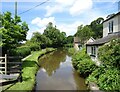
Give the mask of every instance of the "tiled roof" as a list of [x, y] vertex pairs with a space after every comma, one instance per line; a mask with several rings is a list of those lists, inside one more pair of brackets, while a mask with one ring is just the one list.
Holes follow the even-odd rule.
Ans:
[[120, 15], [120, 10], [119, 12], [107, 19], [103, 21], [103, 23], [115, 17], [116, 16]]
[[109, 35], [105, 37], [94, 41], [95, 42], [90, 42], [85, 45], [101, 45], [110, 41], [113, 39], [120, 38], [120, 31], [115, 33], [109, 34]]

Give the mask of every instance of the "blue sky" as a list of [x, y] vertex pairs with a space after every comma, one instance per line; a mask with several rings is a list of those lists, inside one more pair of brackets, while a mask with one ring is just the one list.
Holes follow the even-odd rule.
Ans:
[[[58, 30], [59, 28], [61, 32], [62, 31], [66, 32], [67, 36], [69, 35], [73, 35], [76, 33], [77, 29], [78, 26], [82, 24], [84, 25], [88, 24], [99, 17], [107, 18], [106, 17], [106, 16], [112, 13], [117, 13], [118, 11], [118, 1], [120, 0], [50, 0], [46, 3], [25, 13], [21, 14], [19, 14], [41, 3], [41, 1], [45, 2], [43, 1], [45, 0], [35, 0], [35, 2], [31, 2], [34, 0], [29, 0], [29, 2], [26, 0], [24, 0], [24, 2], [19, 1], [21, 0], [16, 0], [18, 1], [18, 11], [17, 11], [19, 16], [21, 17], [22, 21], [26, 21], [29, 26], [29, 30], [28, 32], [27, 39], [30, 39], [32, 35], [32, 33], [37, 31], [41, 33], [43, 33], [44, 29], [45, 29], [48, 22], [53, 22], [53, 24], [57, 26]], [[8, 11], [10, 11], [14, 17], [14, 0], [9, 0], [9, 2], [5, 0], [1, 0], [3, 1], [0, 3], [0, 7], [2, 4], [2, 13]]]

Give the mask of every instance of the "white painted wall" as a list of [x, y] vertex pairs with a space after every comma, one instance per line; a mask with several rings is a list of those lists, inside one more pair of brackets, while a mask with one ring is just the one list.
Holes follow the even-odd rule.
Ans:
[[[97, 57], [92, 57], [91, 55], [91, 59], [94, 60], [98, 58], [98, 54], [97, 56], [98, 52], [98, 48], [100, 47], [96, 46], [95, 47], [96, 51], [96, 55], [95, 56]], [[87, 54], [90, 55], [92, 54], [91, 49], [92, 46], [88, 46], [86, 47], [87, 49]]]
[[113, 18], [103, 23], [103, 37], [107, 36], [109, 32], [109, 22], [112, 21], [113, 21], [113, 32], [117, 32], [120, 31], [119, 28], [120, 30], [120, 20], [119, 22], [120, 18], [120, 15], [119, 15], [117, 16], [116, 16]]

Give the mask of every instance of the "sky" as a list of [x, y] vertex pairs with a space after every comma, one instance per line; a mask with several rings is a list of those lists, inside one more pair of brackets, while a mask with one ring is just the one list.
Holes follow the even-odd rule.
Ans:
[[[55, 25], [56, 25], [58, 29], [62, 32], [66, 32], [67, 36], [72, 35], [74, 35], [77, 31], [77, 27], [82, 24], [85, 25], [89, 24], [94, 20], [95, 20], [99, 17], [103, 17], [104, 19], [110, 14], [119, 12], [118, 11], [118, 5], [119, 7], [118, 1], [120, 1], [120, 0], [34, 0], [34, 3], [33, 0], [23, 0], [25, 1], [17, 0], [1, 0], [0, 3], [0, 9], [2, 13], [7, 11], [11, 11], [13, 17], [15, 13], [15, 1], [17, 1], [17, 15], [21, 17], [22, 21], [26, 21], [29, 27], [29, 30], [27, 34], [27, 39], [29, 39], [32, 37], [32, 33], [35, 32], [39, 32], [42, 34], [48, 23], [51, 22]], [[47, 2], [41, 5], [38, 4], [40, 4], [44, 2], [44, 1], [48, 1]], [[24, 12], [25, 11], [29, 9], [31, 9], [30, 11]], [[38, 7], [34, 8], [36, 5], [40, 5]]]

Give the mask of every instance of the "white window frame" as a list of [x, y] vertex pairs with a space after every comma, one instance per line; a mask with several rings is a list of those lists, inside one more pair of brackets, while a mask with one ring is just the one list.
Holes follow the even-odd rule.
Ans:
[[109, 24], [109, 33], [113, 33], [113, 26], [114, 22], [112, 21], [110, 21]]
[[97, 56], [96, 55], [96, 46], [92, 46], [91, 49], [91, 55]]

